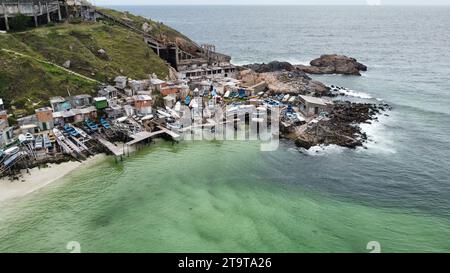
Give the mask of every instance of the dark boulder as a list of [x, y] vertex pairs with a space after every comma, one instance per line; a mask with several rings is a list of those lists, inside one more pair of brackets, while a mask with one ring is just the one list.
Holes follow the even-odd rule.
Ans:
[[253, 64], [245, 65], [244, 67], [251, 69], [256, 72], [259, 73], [275, 72], [280, 71], [291, 71], [295, 70], [295, 67], [291, 64], [287, 62], [284, 62], [274, 61], [267, 64], [264, 63], [260, 64], [257, 63]]
[[367, 71], [367, 67], [353, 58], [348, 57], [343, 55], [338, 55], [334, 54], [332, 55], [323, 55], [319, 58], [315, 59], [310, 62], [310, 66], [300, 65], [295, 66], [295, 68], [306, 73], [311, 74], [332, 74], [355, 75], [361, 75], [359, 71]]

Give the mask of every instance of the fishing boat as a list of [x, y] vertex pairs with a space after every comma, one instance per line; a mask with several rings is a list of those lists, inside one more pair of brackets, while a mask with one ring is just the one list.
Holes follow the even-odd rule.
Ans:
[[70, 136], [75, 137], [79, 136], [79, 134], [73, 127], [68, 124], [65, 124], [64, 127], [65, 132], [69, 134]]
[[75, 127], [73, 128], [84, 138], [89, 138], [88, 134], [83, 130], [79, 128]]
[[26, 137], [26, 141], [33, 142], [34, 140], [34, 136], [30, 133], [28, 133], [24, 136]]
[[16, 154], [19, 153], [20, 150], [19, 147], [15, 146], [12, 147], [4, 151], [4, 154], [7, 156], [11, 156]]
[[103, 118], [100, 119], [100, 124], [106, 129], [110, 129], [111, 127], [109, 123]]
[[88, 118], [85, 122], [85, 124], [90, 130], [94, 132], [97, 131], [98, 131], [98, 125], [96, 123], [89, 119]]
[[18, 137], [19, 141], [21, 144], [27, 141], [27, 139], [25, 135], [24, 134], [20, 134]]
[[161, 119], [162, 118], [171, 118], [171, 115], [162, 109], [158, 110], [157, 111], [157, 112]]
[[44, 148], [50, 148], [52, 147], [52, 143], [48, 135], [49, 134], [44, 134], [43, 137], [43, 142]]
[[56, 142], [56, 138], [54, 134], [52, 133], [48, 133], [48, 137], [51, 143], [55, 143]]
[[172, 116], [173, 117], [177, 119], [181, 118], [180, 117], [177, 112], [170, 108], [166, 106], [166, 109]]
[[43, 148], [43, 139], [42, 135], [38, 135], [36, 138], [35, 143], [35, 149], [38, 150]]
[[65, 137], [64, 136], [60, 130], [56, 128], [54, 128], [53, 131], [54, 134], [57, 139], [61, 140], [65, 140]]

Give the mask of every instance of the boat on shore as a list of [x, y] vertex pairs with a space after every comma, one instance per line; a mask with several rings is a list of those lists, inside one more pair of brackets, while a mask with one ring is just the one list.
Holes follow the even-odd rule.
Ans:
[[42, 135], [38, 135], [35, 140], [35, 149], [38, 150], [42, 149], [43, 147], [43, 139]]

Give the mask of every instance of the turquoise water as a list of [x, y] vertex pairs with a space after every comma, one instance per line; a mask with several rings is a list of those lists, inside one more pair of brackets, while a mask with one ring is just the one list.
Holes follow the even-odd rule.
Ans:
[[221, 51], [232, 55], [235, 63], [264, 62], [276, 59], [294, 62], [306, 62], [324, 53], [340, 53], [352, 56], [369, 66], [369, 71], [361, 77], [315, 76], [317, 80], [353, 89], [352, 99], [364, 98], [375, 103], [379, 99], [392, 105], [394, 110], [379, 118], [381, 122], [363, 126], [370, 139], [365, 149], [349, 150], [336, 147], [318, 148], [310, 152], [298, 151], [292, 143], [283, 142], [277, 152], [261, 153], [258, 143], [227, 142], [159, 143], [141, 151], [119, 164], [110, 159], [72, 174], [23, 199], [0, 205], [0, 252], [44, 251], [49, 252], [67, 252], [65, 247], [68, 241], [79, 241], [84, 252], [166, 252], [202, 252], [206, 251], [245, 252], [368, 252], [365, 247], [369, 241], [379, 241], [384, 252], [450, 252], [450, 246], [450, 138], [450, 55], [446, 54], [450, 40], [450, 8], [374, 7], [120, 7], [125, 9], [163, 21], [198, 41], [215, 43]]
[[[67, 252], [65, 247], [68, 241], [79, 241], [82, 252], [321, 252], [366, 252], [366, 244], [370, 241], [379, 241], [383, 251], [450, 251], [448, 242], [450, 220], [396, 209], [371, 208], [355, 202], [342, 202], [308, 187], [299, 185], [309, 176], [299, 173], [296, 167], [314, 159], [286, 146], [280, 151], [272, 153], [261, 153], [257, 143], [230, 142], [220, 143], [189, 143], [174, 145], [162, 142], [140, 151], [122, 164], [116, 164], [111, 158], [96, 165], [79, 171], [22, 200], [2, 205], [0, 228], [0, 251]], [[336, 156], [330, 155], [328, 160], [335, 160]], [[289, 166], [290, 171], [286, 172], [285, 164]]]

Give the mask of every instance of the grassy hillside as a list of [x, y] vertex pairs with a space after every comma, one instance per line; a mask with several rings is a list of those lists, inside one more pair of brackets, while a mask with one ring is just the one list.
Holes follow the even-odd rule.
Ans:
[[179, 32], [162, 23], [158, 22], [139, 16], [126, 12], [121, 12], [114, 10], [103, 8], [97, 8], [106, 14], [110, 15], [128, 22], [136, 28], [142, 30], [145, 23], [147, 24], [147, 29], [144, 30], [151, 35], [162, 41], [175, 43], [181, 48], [188, 52], [194, 53], [198, 51], [198, 45], [186, 36]]
[[16, 108], [15, 115], [20, 116], [29, 113], [33, 113], [35, 108], [47, 105], [49, 97], [56, 95], [66, 96], [69, 94], [73, 95], [85, 93], [93, 93], [97, 90], [98, 84], [93, 82], [69, 73], [52, 65], [38, 61], [32, 58], [20, 56], [8, 52], [0, 51], [0, 95], [6, 105]]
[[[165, 78], [168, 74], [168, 67], [144, 42], [141, 36], [122, 27], [103, 23], [82, 23], [78, 24], [66, 24], [29, 30], [24, 32], [9, 34], [0, 34], [0, 48], [10, 49], [41, 60], [45, 60], [60, 65], [70, 60], [70, 69], [81, 74], [102, 82], [108, 82], [118, 75], [124, 75], [134, 78], [146, 78], [149, 73], [156, 73], [160, 78]], [[30, 110], [36, 106], [46, 103], [49, 97], [56, 95], [67, 95], [68, 90], [71, 94], [88, 93], [94, 93], [98, 87], [94, 84], [30, 58], [25, 58], [12, 54], [0, 52], [0, 97], [4, 99], [7, 105]], [[105, 50], [105, 54], [98, 53], [100, 49]]]

